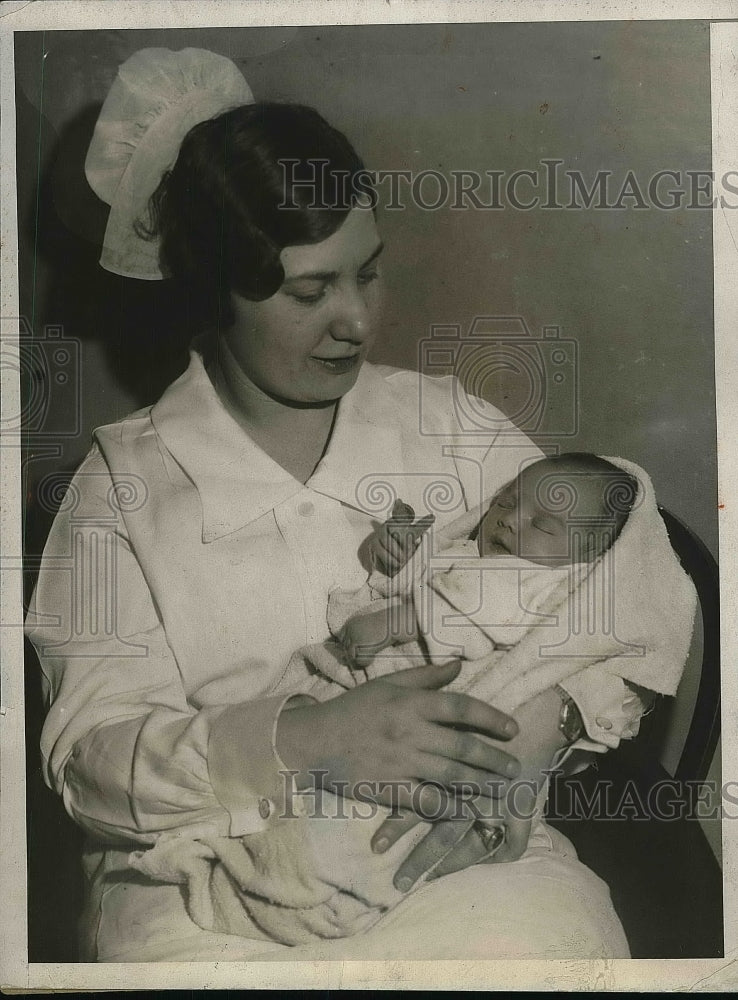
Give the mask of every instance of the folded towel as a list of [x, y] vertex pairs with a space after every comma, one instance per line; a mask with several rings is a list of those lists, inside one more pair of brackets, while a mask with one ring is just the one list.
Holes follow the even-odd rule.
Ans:
[[316, 939], [352, 936], [375, 923], [387, 908], [343, 888], [326, 875], [324, 859], [317, 857], [304, 820], [278, 818], [270, 830], [238, 838], [222, 837], [214, 830], [191, 831], [187, 836], [162, 835], [152, 848], [129, 855], [130, 866], [153, 880], [184, 885], [188, 914], [197, 925], [210, 931], [278, 941], [291, 945], [307, 943]]

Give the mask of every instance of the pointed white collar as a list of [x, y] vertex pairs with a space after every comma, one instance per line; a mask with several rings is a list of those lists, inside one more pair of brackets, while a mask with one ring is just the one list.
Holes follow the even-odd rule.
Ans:
[[402, 468], [401, 435], [393, 419], [393, 405], [383, 376], [372, 364], [365, 363], [353, 388], [340, 400], [328, 449], [305, 486], [265, 453], [226, 411], [208, 377], [199, 352], [191, 351], [189, 368], [165, 392], [151, 410], [151, 419], [158, 436], [196, 487], [201, 501], [203, 516], [203, 541], [209, 542], [243, 527], [307, 487], [367, 513], [368, 509], [362, 502], [362, 484], [387, 468]]

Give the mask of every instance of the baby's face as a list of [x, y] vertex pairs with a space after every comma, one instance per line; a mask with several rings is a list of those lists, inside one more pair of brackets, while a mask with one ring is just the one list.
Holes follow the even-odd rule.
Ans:
[[[572, 511], [576, 512], [578, 525], [589, 517], [596, 519], [600, 511], [600, 491], [583, 476], [572, 477], [544, 460], [527, 468], [496, 495], [480, 526], [478, 540], [480, 555], [513, 555], [545, 566], [561, 566], [585, 559], [586, 555], [576, 544], [572, 545]], [[556, 502], [558, 486], [558, 500], [567, 493], [576, 498], [575, 502], [562, 505]]]

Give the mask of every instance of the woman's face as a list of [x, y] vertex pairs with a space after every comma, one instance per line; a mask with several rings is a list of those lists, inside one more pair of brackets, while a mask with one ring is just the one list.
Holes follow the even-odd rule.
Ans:
[[371, 209], [354, 207], [336, 232], [319, 244], [286, 247], [279, 256], [286, 276], [281, 288], [270, 298], [257, 303], [232, 293], [235, 323], [224, 335], [231, 352], [243, 373], [260, 389], [281, 400], [299, 403], [321, 403], [339, 398], [353, 386], [375, 336], [380, 300], [377, 259], [382, 247]]

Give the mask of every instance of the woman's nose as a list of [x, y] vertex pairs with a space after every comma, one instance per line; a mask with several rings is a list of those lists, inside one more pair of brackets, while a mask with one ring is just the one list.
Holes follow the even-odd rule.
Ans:
[[349, 340], [360, 343], [364, 341], [371, 333], [372, 327], [372, 315], [365, 299], [360, 290], [357, 289], [346, 293], [342, 296], [336, 313], [330, 325], [331, 336], [338, 340]]
[[513, 531], [516, 523], [515, 514], [514, 512], [509, 512], [498, 517], [497, 524], [498, 528], [506, 528]]

